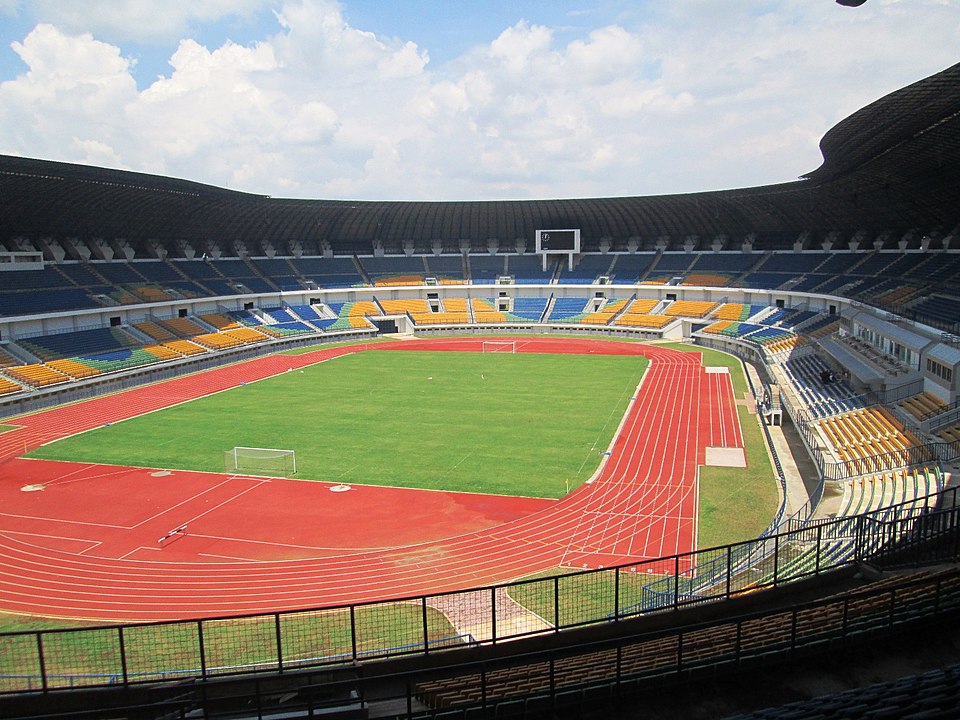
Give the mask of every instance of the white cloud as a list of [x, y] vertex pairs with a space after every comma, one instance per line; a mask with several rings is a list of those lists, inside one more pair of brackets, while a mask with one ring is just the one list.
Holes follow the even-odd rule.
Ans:
[[[180, 39], [170, 57], [171, 73], [138, 90], [123, 45], [98, 40], [106, 4], [93, 2], [91, 20], [62, 8], [57, 25], [41, 24], [14, 46], [28, 70], [0, 84], [0, 152], [103, 164], [174, 175], [248, 191], [287, 196], [430, 199], [647, 194], [716, 189], [785, 181], [815, 168], [820, 161], [817, 143], [828, 128], [871, 100], [955, 62], [960, 24], [954, 7], [932, 0], [867, 4], [856, 13], [824, 0], [745, 0], [736, 4], [698, 0], [655, 0], [633, 24], [605, 24], [576, 39], [560, 41], [562, 31], [522, 19], [450, 63], [432, 68], [427, 50], [404, 38], [382, 37], [350, 25], [333, 0], [286, 0], [275, 10], [276, 25], [255, 43], [206, 47], [196, 40]], [[157, 20], [164, 32], [228, 12], [234, 3], [209, 1]], [[118, 26], [157, 11], [153, 2], [123, 2]], [[235, 6], [251, 12], [263, 3], [251, 0]]]
[[510, 74], [526, 73], [536, 59], [548, 61], [551, 51], [552, 34], [549, 28], [535, 25], [531, 27], [526, 21], [520, 21], [514, 26], [503, 31], [489, 46], [488, 55], [490, 59], [499, 64]]
[[248, 17], [271, 4], [270, 0], [191, 0], [187, 2], [172, 2], [168, 0], [83, 0], [66, 2], [62, 0], [32, 0], [31, 7], [40, 21], [54, 24], [69, 33], [89, 32], [115, 42], [134, 41], [151, 43], [176, 41], [190, 33], [192, 27], [200, 23], [219, 20], [225, 17]]
[[89, 35], [69, 36], [48, 25], [39, 25], [20, 43], [14, 43], [13, 49], [29, 67], [29, 71], [15, 80], [0, 83], [0, 125], [5, 151], [80, 161], [114, 159], [122, 165], [131, 165], [132, 158], [123, 160], [128, 130], [123, 121], [123, 111], [128, 102], [136, 101], [136, 88], [130, 73], [130, 61], [122, 57], [116, 47], [95, 40]]

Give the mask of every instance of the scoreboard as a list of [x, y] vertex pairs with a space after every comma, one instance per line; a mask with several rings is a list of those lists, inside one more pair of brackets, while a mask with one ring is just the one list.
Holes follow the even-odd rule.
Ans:
[[549, 230], [536, 230], [536, 252], [550, 254], [578, 254], [580, 250], [580, 229], [549, 229]]

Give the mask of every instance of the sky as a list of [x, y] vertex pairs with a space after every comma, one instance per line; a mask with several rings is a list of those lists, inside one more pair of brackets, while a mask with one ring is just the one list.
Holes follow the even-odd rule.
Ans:
[[960, 0], [870, 0], [857, 9], [828, 0], [190, 0], [0, 0], [0, 153], [167, 175], [273, 197], [375, 200], [482, 200], [657, 195], [737, 188], [792, 181], [822, 164], [818, 141], [835, 124], [872, 101], [960, 61]]

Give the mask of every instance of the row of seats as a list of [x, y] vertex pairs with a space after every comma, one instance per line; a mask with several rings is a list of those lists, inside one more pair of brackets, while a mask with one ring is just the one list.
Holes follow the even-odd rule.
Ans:
[[72, 332], [21, 340], [17, 344], [42, 360], [36, 363], [23, 363], [5, 350], [1, 356], [0, 395], [6, 395], [30, 388], [39, 388], [180, 358], [265, 342], [273, 338], [351, 328], [371, 328], [370, 322], [362, 315], [339, 317], [322, 316], [308, 306], [298, 306], [307, 318], [301, 318], [293, 308], [270, 308], [262, 311], [267, 321], [247, 310], [224, 313], [206, 313], [196, 317], [179, 317], [142, 321], [129, 328], [117, 327]]
[[[721, 304], [712, 314], [712, 317], [718, 320], [739, 321], [746, 321], [751, 318], [758, 315], [768, 309], [768, 306], [762, 305], [726, 302]], [[771, 325], [775, 323], [765, 322], [765, 324]]]
[[936, 431], [935, 435], [945, 442], [950, 443], [957, 443], [960, 448], [960, 423], [954, 423], [954, 424], [943, 427]]
[[765, 356], [770, 358], [780, 355], [788, 356], [797, 348], [806, 343], [804, 338], [791, 331], [779, 327], [727, 320], [718, 320], [704, 327], [701, 332], [708, 334], [735, 338], [749, 342], [763, 349]]
[[[354, 313], [369, 316], [399, 314], [409, 314], [417, 325], [523, 322], [569, 323], [648, 328], [662, 328], [676, 318], [700, 318], [722, 314], [740, 316], [757, 316], [771, 309], [766, 306], [702, 301], [683, 301], [663, 302], [656, 299], [609, 299], [598, 312], [589, 309], [590, 297], [563, 297], [552, 300], [541, 298], [514, 298], [511, 310], [497, 310], [494, 299], [447, 298], [438, 303], [438, 309], [431, 309], [427, 301], [421, 299], [364, 301], [355, 305]], [[778, 327], [721, 321], [708, 327], [706, 332], [719, 332], [724, 329], [724, 334], [741, 336], [751, 334], [754, 341], [766, 346], [770, 352], [787, 352], [803, 341], [790, 331]], [[657, 306], [663, 306], [662, 313], [650, 313]]]
[[[416, 325], [440, 325], [548, 322], [568, 322], [592, 325], [607, 325], [658, 331], [680, 317], [698, 316], [724, 308], [726, 312], [762, 314], [764, 307], [687, 301], [662, 302], [651, 298], [611, 299], [598, 312], [591, 312], [588, 297], [540, 298], [513, 298], [511, 311], [497, 310], [494, 298], [455, 298], [445, 298], [437, 311], [424, 299], [382, 300], [376, 299], [332, 304], [321, 315], [314, 306], [300, 305], [260, 309], [260, 316], [248, 310], [141, 321], [133, 325], [133, 332], [118, 327], [94, 329], [21, 340], [23, 347], [42, 361], [31, 366], [13, 358], [9, 363], [17, 368], [6, 373], [5, 394], [27, 387], [40, 387], [171, 359], [267, 341], [273, 338], [309, 333], [371, 327], [367, 317], [408, 313]], [[758, 326], [754, 328], [765, 343], [788, 332]]]
[[898, 609], [931, 607], [948, 593], [954, 595], [960, 593], [960, 570], [953, 568], [936, 573], [924, 571], [879, 583], [874, 593], [869, 586], [834, 596], [814, 605], [796, 610], [772, 610], [760, 616], [740, 621], [720, 622], [709, 627], [690, 630], [679, 629], [660, 637], [638, 641], [618, 649], [587, 652], [558, 659], [551, 663], [539, 661], [478, 673], [468, 673], [420, 682], [416, 687], [417, 698], [427, 707], [439, 711], [485, 704], [497, 708], [498, 716], [512, 716], [511, 701], [559, 693], [569, 689], [646, 676], [657, 676], [694, 667], [719, 666], [744, 659], [790, 653], [797, 647], [844, 636], [853, 630], [880, 629], [889, 622], [890, 587], [897, 588]]
[[[858, 396], [845, 378], [835, 376], [832, 369], [817, 354], [809, 353], [795, 355], [779, 366], [784, 373], [785, 378], [796, 392], [798, 397], [815, 418], [820, 418], [847, 412], [859, 407]], [[834, 378], [826, 384], [823, 380], [825, 372], [828, 377]]]
[[904, 452], [923, 443], [903, 426], [889, 411], [881, 407], [871, 407], [821, 419], [819, 426], [831, 449], [842, 462], [849, 463], [866, 472], [873, 472], [889, 470], [903, 465]]
[[837, 516], [850, 517], [905, 503], [918, 502], [920, 498], [926, 498], [938, 492], [940, 483], [939, 472], [934, 466], [920, 466], [909, 469], [898, 469], [860, 477], [843, 484], [843, 494]]
[[945, 720], [956, 716], [957, 697], [960, 693], [960, 664], [952, 664], [945, 667], [914, 675], [906, 675], [895, 680], [872, 684], [863, 688], [857, 688], [742, 714], [731, 716], [725, 720], [823, 720], [830, 718], [849, 720]]
[[927, 392], [922, 392], [900, 401], [899, 405], [916, 419], [920, 420], [928, 415], [934, 414], [944, 409], [946, 405], [942, 400]]
[[0, 298], [0, 314], [9, 315], [97, 307], [114, 304], [147, 303], [197, 297], [375, 285], [422, 285], [431, 277], [441, 284], [490, 283], [505, 275], [520, 283], [592, 283], [602, 276], [626, 284], [642, 283], [661, 285], [680, 277], [683, 285], [751, 287], [771, 290], [785, 286], [802, 291], [835, 292], [847, 287], [858, 300], [863, 295], [933, 318], [955, 323], [960, 305], [951, 296], [938, 294], [933, 281], [960, 272], [960, 259], [923, 254], [881, 253], [870, 254], [813, 252], [764, 254], [719, 253], [616, 255], [582, 254], [573, 270], [566, 267], [565, 258], [550, 259], [545, 270], [538, 255], [435, 255], [364, 257], [181, 259], [52, 264], [43, 270], [6, 272]]

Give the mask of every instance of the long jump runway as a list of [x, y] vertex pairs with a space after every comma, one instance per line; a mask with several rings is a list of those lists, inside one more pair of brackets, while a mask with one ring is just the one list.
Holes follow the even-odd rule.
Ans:
[[[296, 356], [276, 355], [29, 415], [11, 422], [17, 429], [0, 434], [0, 611], [107, 620], [163, 620], [330, 606], [463, 589], [506, 581], [555, 567], [594, 568], [661, 557], [696, 549], [698, 472], [710, 447], [742, 452], [743, 442], [729, 374], [702, 367], [700, 354], [636, 343], [571, 339], [514, 339], [519, 352], [642, 355], [652, 362], [625, 415], [609, 455], [594, 479], [558, 501], [360, 486], [335, 494], [327, 483], [27, 460], [18, 456], [49, 441], [352, 352], [378, 350], [480, 351], [480, 339], [439, 339], [338, 347]], [[190, 530], [161, 545], [158, 539], [186, 523]]]

